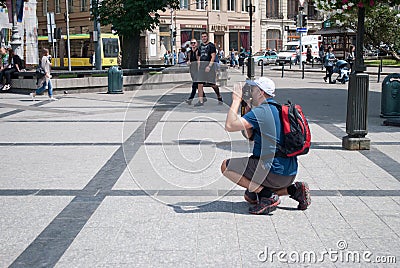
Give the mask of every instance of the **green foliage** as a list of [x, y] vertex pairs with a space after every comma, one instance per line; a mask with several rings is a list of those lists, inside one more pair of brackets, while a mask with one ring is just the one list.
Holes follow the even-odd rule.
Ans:
[[145, 30], [154, 30], [159, 23], [160, 14], [157, 12], [162, 11], [166, 11], [166, 7], [179, 8], [179, 0], [103, 0], [99, 9], [100, 23], [103, 25], [113, 25], [113, 27], [117, 33], [122, 36], [130, 35], [134, 33], [139, 33]]
[[[392, 8], [387, 4], [377, 4], [373, 8], [367, 9], [365, 21], [365, 35], [364, 44], [372, 44], [375, 48], [379, 46], [381, 42], [385, 44], [392, 45], [394, 50], [400, 49], [400, 37], [399, 33], [400, 17], [399, 12]], [[332, 15], [331, 20], [339, 26], [352, 29], [355, 31], [357, 30], [357, 9], [353, 9], [345, 14], [338, 14]]]

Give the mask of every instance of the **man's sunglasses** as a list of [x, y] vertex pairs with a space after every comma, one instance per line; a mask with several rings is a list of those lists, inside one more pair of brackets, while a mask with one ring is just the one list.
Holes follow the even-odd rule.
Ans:
[[196, 42], [191, 42], [191, 44], [196, 44]]

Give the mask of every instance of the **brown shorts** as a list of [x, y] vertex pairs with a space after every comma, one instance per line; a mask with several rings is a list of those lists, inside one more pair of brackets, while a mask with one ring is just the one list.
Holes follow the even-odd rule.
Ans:
[[251, 157], [236, 158], [228, 159], [227, 162], [227, 170], [229, 170], [242, 175], [258, 185], [262, 185], [269, 189], [273, 189], [275, 190], [288, 187], [294, 182], [296, 175], [289, 176], [285, 176], [269, 172], [269, 170], [265, 169], [263, 162], [256, 158], [251, 156]]

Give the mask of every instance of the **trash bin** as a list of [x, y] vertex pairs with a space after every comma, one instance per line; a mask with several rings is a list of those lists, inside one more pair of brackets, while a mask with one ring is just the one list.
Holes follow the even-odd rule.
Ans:
[[382, 83], [381, 104], [381, 117], [400, 117], [400, 73], [394, 73], [386, 76]]
[[119, 94], [123, 93], [123, 73], [122, 68], [121, 68], [117, 66], [113, 66], [109, 68], [108, 73], [108, 93], [115, 94]]

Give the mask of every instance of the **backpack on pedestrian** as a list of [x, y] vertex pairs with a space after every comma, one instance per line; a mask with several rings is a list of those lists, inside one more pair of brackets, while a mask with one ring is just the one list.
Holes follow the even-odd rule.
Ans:
[[276, 157], [292, 157], [307, 154], [309, 150], [311, 143], [311, 133], [309, 127], [308, 122], [304, 114], [300, 105], [291, 103], [289, 100], [287, 104], [282, 104], [271, 102], [267, 103], [273, 105], [278, 109], [282, 126], [284, 137], [283, 144], [281, 145], [277, 144]]

